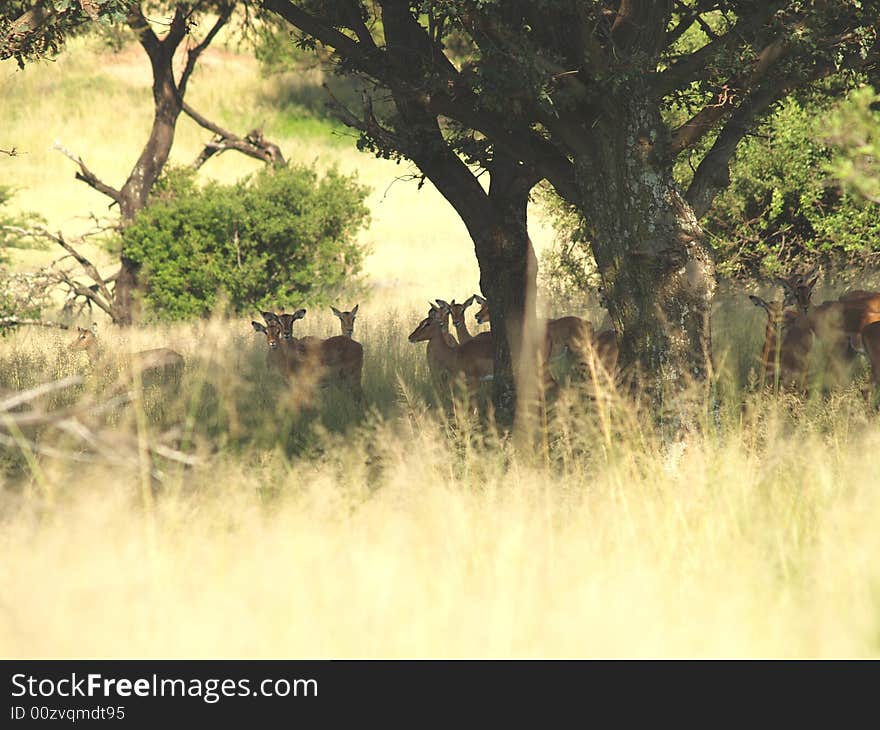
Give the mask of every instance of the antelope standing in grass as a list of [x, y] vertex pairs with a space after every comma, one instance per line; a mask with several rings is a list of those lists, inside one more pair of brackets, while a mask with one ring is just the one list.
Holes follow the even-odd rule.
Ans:
[[[588, 364], [591, 352], [595, 353], [600, 364], [610, 373], [616, 372], [618, 356], [616, 336], [614, 330], [607, 330], [596, 334], [591, 322], [575, 316], [566, 316], [561, 318], [539, 321], [545, 328], [545, 341], [543, 353], [545, 361], [557, 358], [569, 352], [579, 364]], [[474, 316], [479, 325], [491, 322], [489, 306], [486, 299], [476, 294], [472, 298], [481, 306]]]
[[355, 305], [351, 311], [341, 311], [331, 306], [331, 309], [334, 315], [340, 320], [342, 335], [352, 338], [353, 335], [355, 319], [358, 311], [359, 305]]
[[363, 400], [362, 384], [363, 348], [361, 344], [346, 336], [341, 335], [325, 339], [309, 336], [298, 338], [293, 337], [292, 328], [293, 322], [304, 317], [307, 310], [301, 309], [291, 315], [278, 315], [271, 312], [261, 312], [266, 324], [251, 322], [254, 329], [265, 334], [269, 348], [268, 362], [270, 366], [278, 369], [286, 379], [295, 376], [304, 381], [315, 382], [322, 386], [337, 384], [347, 388], [359, 403]]
[[865, 351], [867, 352], [871, 365], [871, 381], [875, 387], [880, 387], [880, 321], [876, 321], [866, 326], [861, 333]]
[[805, 273], [777, 279], [784, 291], [784, 304], [797, 306], [798, 311], [811, 318], [811, 327], [817, 338], [828, 349], [831, 368], [837, 376], [844, 375], [856, 353], [868, 354], [863, 344], [863, 330], [873, 323], [880, 320], [880, 293], [862, 290], [851, 290], [843, 294], [835, 301], [825, 301], [818, 305], [811, 304], [812, 293], [818, 278], [818, 268], [814, 268]]
[[764, 341], [761, 353], [761, 363], [764, 381], [788, 387], [801, 387], [807, 362], [812, 345], [812, 334], [806, 316], [785, 307], [784, 301], [767, 301], [755, 295], [748, 296], [753, 304], [764, 309], [767, 316]]
[[[122, 354], [122, 360], [140, 373], [145, 385], [149, 382], [159, 382], [166, 380], [173, 382], [178, 382], [186, 362], [181, 354], [169, 348], [155, 348], [132, 353], [129, 359], [127, 354]], [[82, 351], [86, 352], [91, 363], [109, 362], [98, 339], [95, 324], [90, 330], [77, 326], [77, 334], [75, 339], [69, 344], [68, 349], [72, 351]]]
[[[449, 314], [447, 310], [437, 314], [439, 328], [441, 335], [440, 340], [430, 339], [425, 352], [432, 381], [436, 389], [444, 389], [448, 384], [450, 372], [447, 366], [449, 359], [444, 357], [442, 350], [446, 350], [457, 347], [459, 343], [449, 331]], [[431, 312], [435, 310], [432, 304]]]
[[450, 342], [448, 330], [448, 309], [431, 304], [428, 314], [408, 337], [409, 341], [413, 343], [424, 341], [429, 342], [429, 363], [433, 356], [438, 368], [453, 377], [462, 377], [466, 384], [469, 395], [475, 394], [481, 381], [492, 379], [494, 363], [494, 353], [490, 333], [482, 333], [461, 345]]
[[466, 311], [476, 300], [476, 295], [473, 295], [462, 303], [456, 303], [455, 299], [448, 303], [439, 299], [435, 300], [438, 305], [447, 310], [454, 326], [459, 344], [462, 344], [474, 338], [468, 328], [465, 319]]

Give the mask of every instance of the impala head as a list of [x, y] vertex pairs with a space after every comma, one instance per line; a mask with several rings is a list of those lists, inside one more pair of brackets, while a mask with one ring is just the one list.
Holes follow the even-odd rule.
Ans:
[[441, 306], [441, 308], [430, 303], [430, 309], [426, 318], [423, 319], [409, 336], [409, 341], [413, 343], [432, 339], [438, 331], [441, 332], [448, 328], [448, 310]]
[[[281, 336], [283, 340], [289, 341], [293, 339], [293, 323], [298, 320], [304, 318], [306, 314], [306, 309], [300, 309], [292, 314], [287, 314], [283, 313], [279, 315], [272, 315], [277, 321], [281, 328]], [[267, 314], [272, 313], [262, 313], [268, 324]]]
[[353, 332], [355, 320], [358, 311], [359, 305], [355, 305], [351, 311], [341, 311], [331, 306], [331, 309], [334, 315], [339, 318], [341, 324], [342, 334], [350, 338], [353, 337]]
[[760, 297], [750, 294], [749, 298], [755, 306], [761, 307], [766, 312], [768, 319], [768, 324], [777, 324], [783, 321], [785, 308], [786, 305], [784, 301], [772, 301], [768, 302]]
[[273, 349], [277, 348], [282, 338], [282, 326], [277, 316], [272, 313], [264, 313], [262, 315], [266, 321], [266, 326], [253, 320], [251, 323], [254, 330], [265, 334], [269, 348]]
[[448, 303], [439, 299], [436, 300], [437, 304], [445, 309], [447, 309], [452, 320], [453, 325], [458, 328], [466, 326], [465, 319], [465, 314], [468, 307], [475, 302], [475, 295], [473, 295], [462, 303], [457, 303], [454, 299]]
[[77, 334], [75, 339], [69, 344], [68, 349], [75, 351], [86, 351], [93, 350], [97, 345], [96, 324], [93, 324], [91, 329], [86, 329], [81, 327], [77, 327]]
[[475, 320], [480, 324], [490, 323], [490, 316], [489, 309], [487, 300], [481, 296], [474, 294], [470, 299], [480, 305], [480, 309], [475, 313]]
[[812, 292], [818, 279], [819, 271], [818, 267], [814, 267], [803, 274], [795, 274], [785, 278], [776, 277], [776, 282], [782, 286], [784, 293], [783, 306], [796, 306], [799, 311], [806, 313], [809, 309]]

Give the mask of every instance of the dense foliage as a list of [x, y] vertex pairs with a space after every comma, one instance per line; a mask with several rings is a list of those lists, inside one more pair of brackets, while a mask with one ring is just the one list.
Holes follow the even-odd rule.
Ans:
[[[733, 278], [763, 279], [819, 262], [830, 272], [847, 268], [852, 274], [874, 262], [880, 250], [880, 171], [876, 168], [880, 153], [880, 113], [871, 109], [877, 95], [868, 87], [856, 90], [843, 101], [830, 102], [826, 97], [788, 98], [740, 144], [730, 169], [730, 185], [717, 198], [702, 222], [716, 252], [719, 274]], [[542, 261], [544, 286], [567, 295], [600, 284], [588, 250], [590, 240], [587, 226], [576, 210], [551, 194], [544, 196], [558, 232], [556, 243]], [[685, 186], [693, 172], [686, 162], [676, 167], [676, 177]]]
[[782, 103], [777, 112], [740, 145], [731, 173], [731, 184], [717, 199], [705, 222], [706, 231], [712, 238], [719, 257], [719, 271], [731, 275], [772, 275], [813, 263], [822, 263], [832, 269], [847, 264], [863, 264], [880, 249], [880, 204], [863, 202], [827, 174], [833, 151], [825, 139], [831, 112], [824, 104], [805, 105], [792, 98]]
[[236, 312], [327, 301], [331, 294], [344, 286], [356, 284], [365, 253], [356, 236], [369, 217], [364, 201], [367, 190], [353, 179], [332, 171], [320, 178], [313, 169], [303, 166], [267, 171], [233, 185], [210, 183], [199, 189], [190, 173], [178, 170], [168, 174], [154, 192], [153, 201], [123, 233], [123, 254], [144, 266], [145, 300], [154, 318], [177, 319], [207, 314], [223, 300]]

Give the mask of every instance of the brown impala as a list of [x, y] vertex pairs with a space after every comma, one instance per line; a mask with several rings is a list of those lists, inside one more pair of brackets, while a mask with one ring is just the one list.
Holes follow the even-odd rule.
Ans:
[[356, 315], [358, 311], [359, 305], [355, 305], [351, 311], [341, 311], [332, 306], [331, 309], [334, 315], [340, 320], [342, 335], [346, 336], [350, 338], [353, 337], [353, 333]]
[[[148, 376], [152, 380], [166, 378], [170, 380], [179, 380], [185, 364], [183, 356], [174, 350], [167, 348], [157, 348], [135, 352], [131, 354], [130, 363], [132, 367], [137, 369], [146, 380]], [[71, 351], [85, 351], [93, 364], [106, 360], [101, 344], [98, 339], [93, 324], [93, 330], [77, 327], [77, 336], [69, 346]], [[123, 360], [128, 361], [127, 355], [123, 355]]]
[[268, 363], [279, 371], [286, 379], [295, 376], [304, 382], [316, 382], [321, 385], [337, 384], [347, 388], [358, 403], [363, 400], [362, 384], [363, 348], [361, 344], [346, 336], [336, 336], [325, 339], [314, 337], [294, 338], [292, 332], [293, 322], [304, 317], [307, 310], [302, 309], [291, 315], [277, 315], [271, 312], [261, 312], [266, 324], [251, 322], [254, 329], [265, 334], [269, 348]]

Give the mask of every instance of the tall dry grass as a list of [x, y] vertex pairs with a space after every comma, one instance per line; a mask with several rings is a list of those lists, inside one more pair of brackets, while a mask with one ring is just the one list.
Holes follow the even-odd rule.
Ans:
[[[188, 450], [200, 460], [196, 467], [151, 459], [145, 486], [143, 464], [77, 463], [3, 448], [3, 486], [0, 501], [0, 653], [5, 656], [876, 656], [880, 650], [880, 478], [880, 435], [876, 415], [853, 389], [810, 401], [745, 392], [732, 384], [749, 378], [725, 370], [722, 405], [704, 433], [684, 444], [667, 444], [623, 402], [587, 399], [569, 390], [556, 405], [545, 449], [519, 450], [493, 430], [463, 415], [448, 417], [430, 391], [423, 347], [405, 342], [418, 312], [389, 316], [369, 306], [361, 312], [356, 335], [365, 345], [366, 414], [354, 409], [344, 393], [327, 392], [313, 409], [303, 409], [297, 391], [266, 369], [264, 341], [243, 321], [218, 318], [210, 323], [140, 332], [123, 341], [104, 333], [118, 352], [161, 344], [176, 347], [188, 360], [181, 390], [172, 397], [159, 386], [145, 390], [141, 408], [151, 438], [178, 424], [191, 425]], [[64, 337], [23, 331], [0, 345], [0, 378], [4, 389], [21, 388], [64, 374], [93, 372], [82, 357], [63, 351]], [[81, 416], [94, 430], [137, 435], [138, 407], [130, 404], [96, 416]], [[741, 307], [728, 346], [759, 349], [749, 310]], [[54, 394], [44, 405], [52, 409], [102, 392], [108, 381], [104, 374], [71, 393]], [[70, 437], [50, 428], [27, 434], [34, 444], [89, 453]], [[301, 331], [327, 335], [338, 326], [330, 313], [311, 312]]]

